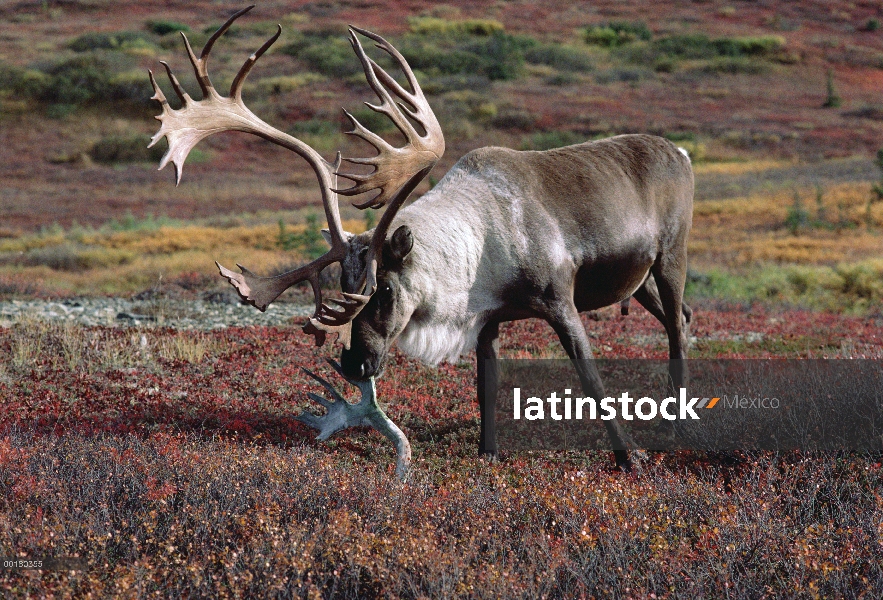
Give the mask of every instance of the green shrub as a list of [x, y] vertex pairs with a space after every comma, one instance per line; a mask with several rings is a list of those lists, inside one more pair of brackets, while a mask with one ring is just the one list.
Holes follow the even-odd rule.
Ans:
[[521, 74], [527, 50], [536, 46], [537, 41], [527, 36], [507, 34], [497, 22], [475, 21], [451, 21], [423, 18], [413, 22], [412, 32], [398, 41], [397, 46], [413, 68], [435, 75], [449, 75], [458, 74], [483, 76], [493, 80], [513, 79]]
[[[376, 215], [376, 210], [368, 208], [364, 210], [365, 231], [368, 231], [374, 228], [377, 220]], [[430, 180], [430, 187], [434, 187], [434, 184]]]
[[803, 205], [800, 193], [795, 189], [792, 204], [788, 209], [785, 221], [785, 225], [791, 234], [795, 235], [798, 231], [807, 227], [810, 225], [810, 216], [809, 212]]
[[54, 103], [46, 107], [46, 116], [51, 119], [64, 119], [74, 114], [80, 106], [76, 104]]
[[595, 77], [598, 83], [606, 85], [607, 84], [619, 82], [630, 83], [636, 83], [653, 77], [653, 72], [643, 67], [614, 67], [598, 73]]
[[581, 49], [570, 46], [555, 44], [543, 44], [528, 49], [525, 53], [525, 59], [532, 64], [544, 64], [561, 71], [572, 72], [588, 72], [594, 68], [594, 62], [591, 56]]
[[51, 84], [51, 78], [44, 73], [36, 70], [26, 69], [5, 65], [0, 65], [0, 90], [9, 91], [22, 98], [34, 99], [38, 99], [44, 96], [47, 92], [48, 88]]
[[476, 36], [489, 36], [504, 32], [504, 27], [499, 21], [488, 19], [451, 20], [435, 17], [412, 17], [408, 19], [411, 32], [419, 35], [440, 37], [469, 35]]
[[[382, 133], [396, 130], [394, 123], [385, 115], [377, 112], [365, 106], [351, 110], [350, 113], [366, 128], [375, 133]], [[348, 119], [346, 124], [349, 125]]]
[[826, 75], [826, 99], [823, 105], [826, 108], [836, 108], [841, 106], [842, 100], [836, 90], [833, 77], [833, 71], [829, 69]]
[[397, 47], [413, 69], [418, 69], [432, 74], [455, 75], [481, 74], [487, 76], [482, 70], [481, 59], [478, 55], [472, 52], [456, 48], [446, 49], [439, 47], [436, 43], [426, 39], [410, 36]]
[[112, 67], [105, 59], [96, 54], [82, 54], [44, 68], [44, 72], [50, 79], [49, 84], [43, 89], [39, 99], [51, 103], [60, 104], [79, 105], [92, 100], [106, 98], [109, 92]]
[[686, 35], [678, 35], [668, 36], [654, 41], [651, 47], [655, 50], [657, 54], [670, 56], [681, 59], [708, 59], [716, 57], [720, 55], [717, 49], [710, 38], [703, 34], [688, 34]]
[[653, 70], [658, 73], [672, 73], [676, 71], [678, 67], [678, 63], [673, 57], [662, 56], [653, 60]]
[[697, 139], [695, 133], [687, 131], [679, 131], [675, 132], [666, 132], [661, 136], [675, 143], [688, 141], [693, 142]]
[[482, 91], [486, 90], [491, 87], [491, 82], [485, 75], [457, 74], [451, 75], [440, 75], [420, 84], [425, 93], [431, 95], [439, 95], [449, 92], [461, 90]]
[[185, 24], [166, 20], [149, 20], [146, 24], [149, 31], [161, 36], [177, 32], [190, 32], [190, 27]]
[[[289, 131], [294, 134], [329, 135], [334, 135], [340, 132], [340, 126], [334, 122], [322, 119], [311, 119], [304, 121], [296, 122], [289, 127]], [[369, 110], [372, 114], [378, 114]]]
[[586, 43], [605, 47], [616, 47], [640, 40], [646, 41], [651, 39], [652, 33], [644, 22], [637, 22], [613, 21], [608, 23], [589, 27], [584, 32], [584, 39]]
[[452, 44], [450, 39], [445, 43], [429, 37], [413, 35], [406, 36], [397, 46], [412, 68], [435, 74], [449, 75], [458, 74], [484, 76], [491, 80], [501, 80], [514, 79], [521, 74], [525, 59], [525, 52], [536, 45], [536, 41], [529, 37], [497, 33], [489, 36], [466, 36]]
[[[288, 127], [287, 132], [301, 140], [319, 152], [332, 152], [340, 148], [343, 144], [340, 124], [336, 122], [320, 119], [312, 119], [305, 121], [297, 122]], [[382, 124], [384, 128], [388, 128], [390, 122], [387, 118], [383, 117], [386, 122]], [[374, 112], [366, 108], [370, 112]]]
[[490, 80], [507, 80], [516, 78], [520, 75], [525, 61], [525, 53], [536, 45], [536, 41], [526, 36], [517, 36], [506, 34], [496, 34], [467, 45], [466, 50], [479, 56], [481, 61], [481, 73], [485, 74]]
[[132, 135], [116, 135], [103, 138], [94, 144], [89, 153], [92, 159], [100, 163], [110, 164], [132, 162], [158, 162], [162, 157], [165, 151], [164, 144], [158, 144], [151, 148], [146, 148], [150, 141], [149, 136], [140, 134]]
[[732, 38], [732, 40], [739, 52], [739, 55], [750, 56], [770, 56], [784, 48], [786, 41], [784, 37], [773, 35], [768, 35], [764, 36], [752, 36]]
[[280, 219], [278, 223], [279, 227], [279, 232], [277, 236], [277, 246], [284, 250], [299, 250], [307, 260], [314, 260], [327, 252], [328, 246], [321, 233], [318, 215], [314, 213], [306, 214], [306, 225], [302, 232], [296, 233], [287, 231], [284, 221]]
[[355, 56], [349, 43], [342, 37], [335, 34], [334, 36], [322, 37], [318, 35], [309, 35], [285, 47], [284, 51], [304, 61], [312, 71], [337, 79], [353, 76], [363, 71], [361, 64]]
[[669, 36], [652, 41], [650, 46], [655, 58], [665, 56], [681, 59], [704, 59], [708, 60], [720, 57], [770, 57], [784, 47], [786, 41], [780, 36], [757, 36], [713, 39], [704, 34], [686, 34]]
[[880, 264], [866, 263], [839, 265], [833, 270], [839, 279], [835, 288], [837, 293], [849, 298], [853, 298], [866, 301], [866, 302], [883, 300], [883, 271]]
[[151, 98], [154, 93], [151, 86], [144, 73], [140, 71], [128, 71], [112, 75], [108, 82], [106, 95], [103, 97], [107, 100], [124, 101], [145, 105], [151, 105]]
[[67, 46], [76, 52], [85, 52], [100, 49], [118, 49], [139, 43], [150, 42], [142, 32], [90, 32], [81, 35], [71, 41]]

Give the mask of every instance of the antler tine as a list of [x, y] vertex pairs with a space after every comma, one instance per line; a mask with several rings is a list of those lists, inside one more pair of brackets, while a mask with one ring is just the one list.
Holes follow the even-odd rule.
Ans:
[[[412, 89], [414, 94], [422, 96], [422, 91], [412, 71], [404, 58], [398, 50], [391, 44], [379, 35], [364, 29], [351, 25], [350, 28], [355, 31], [374, 41], [376, 46], [384, 50], [394, 58], [402, 69]], [[395, 87], [400, 90], [402, 89], [396, 82]], [[383, 75], [388, 76], [381, 68]]]
[[395, 59], [408, 81], [411, 91], [407, 91], [372, 59], [368, 58], [374, 76], [381, 81], [386, 88], [392, 91], [401, 99], [411, 105], [411, 109], [399, 102], [395, 103], [423, 126], [423, 113], [420, 109], [420, 104], [414, 100], [426, 102], [415, 76], [404, 58], [394, 46], [378, 35], [363, 29], [351, 27], [356, 31], [375, 41], [375, 46], [383, 50]]
[[246, 78], [257, 61], [278, 39], [282, 32], [281, 25], [277, 25], [277, 32], [269, 39], [254, 53], [250, 56], [242, 66], [233, 81], [230, 92], [230, 96], [235, 99], [241, 99], [242, 86]]
[[335, 400], [342, 401], [346, 401], [333, 386], [332, 384], [323, 378], [308, 369], [301, 367], [302, 370], [309, 376], [321, 384], [332, 396]]
[[[393, 100], [389, 92], [378, 80], [378, 71], [386, 76], [387, 81], [392, 79], [371, 59], [367, 56], [355, 32], [350, 30], [350, 42], [362, 65], [369, 84], [381, 100], [381, 105], [375, 105], [365, 102], [366, 106], [379, 113], [385, 114], [409, 140], [417, 134], [411, 125], [396, 108], [397, 104]], [[355, 133], [373, 145], [381, 151], [392, 147], [373, 133], [370, 138], [364, 138], [361, 132]], [[381, 48], [386, 49], [386, 47], [376, 44]], [[401, 88], [396, 85], [403, 92]]]
[[253, 9], [255, 5], [251, 5], [233, 14], [217, 31], [215, 31], [203, 47], [199, 58], [197, 58], [185, 33], [181, 33], [187, 52], [203, 94], [203, 99], [207, 98], [211, 95], [218, 95], [209, 77], [207, 70], [207, 61], [214, 44], [232, 25], [238, 18]]
[[370, 300], [371, 295], [343, 293], [343, 299], [331, 298], [330, 301], [340, 307], [340, 309], [333, 308], [327, 304], [323, 303], [317, 312], [302, 328], [305, 332], [316, 336], [317, 345], [321, 345], [328, 333], [337, 333], [342, 344], [346, 348], [350, 348], [352, 321]]
[[216, 32], [212, 34], [204, 46], [200, 58], [206, 59], [214, 44], [223, 34], [227, 32], [232, 25], [238, 18], [252, 10], [257, 5], [250, 5], [233, 14], [224, 24], [220, 26]]
[[166, 61], [160, 61], [167, 73], [167, 75], [176, 93], [181, 101], [186, 104], [191, 99], [188, 93], [183, 88], [169, 65]]

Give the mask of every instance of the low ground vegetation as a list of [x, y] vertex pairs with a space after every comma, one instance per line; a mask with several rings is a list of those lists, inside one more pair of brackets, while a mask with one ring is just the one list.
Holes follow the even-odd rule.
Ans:
[[[614, 474], [609, 452], [504, 453], [502, 461], [490, 464], [475, 461], [478, 424], [470, 361], [431, 369], [396, 354], [378, 388], [389, 413], [410, 435], [416, 458], [412, 478], [403, 485], [393, 479], [393, 452], [379, 435], [355, 430], [321, 444], [292, 416], [310, 406], [305, 394], [316, 386], [298, 367], [318, 364], [325, 349], [315, 349], [296, 327], [236, 329], [193, 335], [162, 329], [78, 328], [26, 321], [0, 331], [0, 352], [13, 357], [0, 374], [0, 516], [0, 544], [23, 556], [75, 556], [84, 559], [86, 570], [72, 572], [2, 571], [0, 587], [10, 595], [44, 595], [65, 592], [113, 595], [258, 595], [266, 597], [498, 596], [517, 597], [599, 595], [677, 597], [788, 595], [788, 590], [816, 590], [821, 596], [878, 595], [883, 586], [878, 556], [883, 514], [879, 457], [758, 454], [723, 458], [687, 453], [653, 455], [634, 475]], [[878, 320], [698, 303], [693, 356], [766, 357], [872, 357], [883, 331]], [[642, 310], [624, 318], [611, 308], [585, 317], [602, 357], [665, 357], [667, 344], [658, 324]], [[525, 321], [503, 328], [504, 354], [523, 358], [560, 356], [560, 347], [545, 322]]]

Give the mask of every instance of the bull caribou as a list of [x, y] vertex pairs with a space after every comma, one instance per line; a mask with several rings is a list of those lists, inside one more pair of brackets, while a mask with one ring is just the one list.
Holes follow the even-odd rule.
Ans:
[[[476, 350], [480, 420], [479, 454], [497, 454], [494, 419], [499, 325], [505, 321], [541, 317], [552, 326], [576, 367], [585, 394], [603, 398], [604, 387], [592, 360], [592, 348], [578, 313], [614, 304], [633, 297], [663, 324], [668, 336], [672, 385], [683, 384], [688, 308], [682, 304], [687, 262], [687, 239], [692, 217], [693, 175], [688, 155], [663, 138], [647, 135], [626, 135], [545, 151], [519, 151], [489, 146], [465, 154], [433, 189], [405, 208], [402, 204], [442, 156], [445, 144], [441, 128], [406, 60], [390, 43], [373, 33], [351, 26], [349, 40], [380, 103], [368, 107], [392, 120], [407, 142], [396, 148], [363, 126], [346, 110], [356, 136], [376, 148], [376, 156], [345, 158], [350, 163], [374, 167], [368, 175], [341, 171], [341, 154], [329, 163], [310, 146], [260, 120], [243, 104], [241, 87], [253, 65], [280, 36], [281, 28], [246, 61], [232, 82], [229, 97], [220, 96], [210, 81], [206, 64], [213, 44], [250, 6], [235, 14], [210, 37], [198, 58], [184, 35], [184, 42], [204, 98], [192, 100], [163, 61], [172, 86], [183, 106], [172, 110], [151, 73], [156, 99], [162, 104], [161, 127], [151, 143], [165, 136], [170, 146], [159, 167], [173, 162], [179, 182], [187, 154], [199, 141], [216, 132], [232, 130], [255, 134], [301, 155], [317, 173], [327, 224], [328, 252], [310, 264], [274, 277], [261, 277], [241, 266], [239, 273], [217, 265], [243, 298], [262, 311], [287, 288], [307, 280], [314, 291], [315, 313], [303, 327], [321, 345], [329, 333], [337, 333], [343, 345], [338, 372], [363, 390], [363, 402], [350, 406], [322, 379], [336, 401], [316, 398], [328, 407], [328, 415], [304, 418], [325, 436], [348, 426], [371, 423], [400, 445], [402, 436], [378, 418], [374, 383], [394, 342], [405, 353], [433, 364]], [[337, 195], [353, 196], [380, 191], [357, 208], [387, 208], [375, 229], [356, 235], [342, 231]], [[335, 261], [341, 264], [342, 297], [323, 303], [318, 274]], [[365, 53], [360, 34], [391, 56], [404, 74], [407, 90]], [[629, 468], [629, 442], [616, 421], [605, 421], [618, 467]], [[354, 182], [350, 188], [338, 188], [338, 176]]]

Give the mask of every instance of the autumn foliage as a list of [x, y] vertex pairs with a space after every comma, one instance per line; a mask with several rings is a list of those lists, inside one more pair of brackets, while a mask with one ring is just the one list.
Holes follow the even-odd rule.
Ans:
[[[0, 331], [0, 353], [20, 359], [6, 364], [0, 387], [0, 546], [7, 556], [79, 556], [88, 564], [86, 571], [0, 571], [0, 587], [11, 596], [180, 597], [628, 597], [813, 596], [878, 597], [883, 589], [883, 571], [878, 560], [883, 536], [883, 495], [880, 456], [741, 455], [722, 457], [688, 453], [652, 455], [634, 474], [614, 473], [609, 453], [505, 453], [498, 463], [481, 462], [475, 456], [478, 428], [471, 361], [431, 369], [396, 354], [378, 385], [381, 401], [410, 437], [416, 454], [412, 477], [403, 485], [393, 477], [393, 451], [382, 437], [366, 429], [350, 430], [323, 444], [292, 417], [308, 406], [306, 392], [315, 388], [299, 367], [321, 368], [322, 349], [316, 351], [295, 327], [235, 329], [186, 336], [202, 343], [202, 353], [185, 352], [180, 333], [170, 330], [69, 329], [25, 323]], [[799, 356], [875, 356], [883, 330], [878, 321], [804, 312], [709, 306], [696, 311], [694, 355], [744, 357]], [[665, 341], [658, 324], [641, 309], [622, 319], [611, 309], [585, 316], [601, 357], [665, 356]], [[502, 343], [504, 356], [554, 356], [561, 351], [550, 329], [543, 322], [527, 321], [505, 327]], [[39, 354], [22, 354], [23, 339], [41, 344]], [[80, 361], [63, 350], [78, 344]]]

